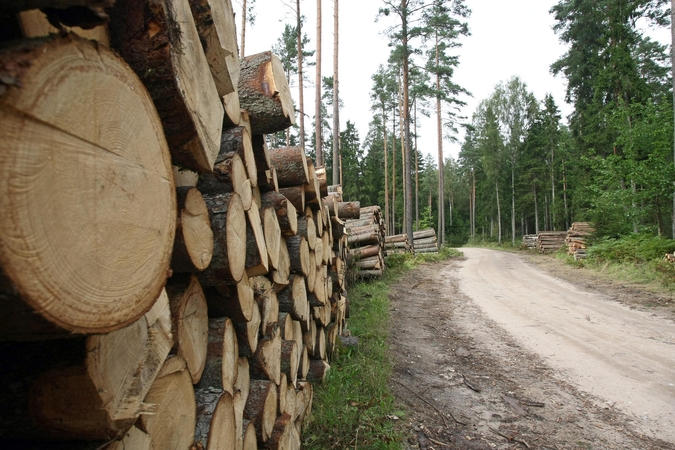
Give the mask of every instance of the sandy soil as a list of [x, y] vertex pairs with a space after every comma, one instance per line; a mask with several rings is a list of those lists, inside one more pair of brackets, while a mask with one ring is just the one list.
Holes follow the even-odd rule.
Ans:
[[[505, 449], [514, 448], [571, 449], [675, 449], [675, 347], [675, 326], [672, 320], [672, 307], [646, 309], [643, 305], [655, 303], [656, 294], [632, 289], [628, 296], [620, 284], [601, 282], [585, 271], [561, 269], [559, 261], [485, 250], [463, 249], [467, 258], [421, 267], [407, 274], [392, 290], [392, 330], [389, 340], [394, 351], [395, 373], [392, 386], [397, 396], [409, 407], [410, 448]], [[601, 285], [601, 292], [589, 291], [588, 286]], [[573, 286], [585, 286], [584, 292]]]

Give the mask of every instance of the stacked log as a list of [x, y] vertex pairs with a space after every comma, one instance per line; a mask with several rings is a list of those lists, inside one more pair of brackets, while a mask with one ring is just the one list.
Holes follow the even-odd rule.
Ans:
[[[85, 17], [105, 15], [91, 41], [69, 34], [16, 42], [0, 49], [0, 228], [0, 296], [4, 307], [0, 325], [0, 351], [7, 366], [0, 377], [0, 443], [48, 448], [54, 440], [69, 442], [68, 448], [147, 448], [151, 449], [226, 448], [300, 448], [300, 434], [311, 409], [312, 381], [323, 379], [347, 314], [346, 257], [348, 241], [344, 220], [362, 212], [357, 205], [341, 201], [339, 186], [328, 189], [324, 167], [315, 167], [301, 147], [269, 150], [263, 135], [283, 130], [294, 123], [292, 101], [279, 59], [268, 51], [239, 61], [230, 0], [104, 0], [72, 3]], [[35, 9], [18, 15], [26, 37], [43, 36], [54, 24], [77, 28], [94, 26], [67, 9], [46, 15]], [[12, 14], [25, 7], [72, 6], [67, 1], [10, 2]]]
[[435, 231], [432, 227], [428, 229], [413, 232], [413, 248], [415, 253], [438, 253], [438, 245]]
[[532, 234], [530, 235], [524, 235], [523, 238], [522, 242], [521, 247], [527, 249], [536, 249], [537, 247], [537, 234]]
[[568, 254], [573, 255], [574, 259], [577, 260], [585, 259], [587, 246], [586, 239], [588, 236], [595, 232], [595, 228], [590, 224], [586, 222], [574, 222], [566, 234], [565, 243], [567, 247]]
[[400, 235], [386, 236], [385, 239], [385, 252], [386, 256], [394, 254], [398, 254], [413, 253], [413, 246], [409, 243], [408, 239], [407, 234], [398, 234]]
[[553, 231], [547, 232], [540, 232], [537, 236], [537, 248], [538, 252], [543, 253], [550, 253], [555, 252], [559, 250], [565, 246], [565, 240], [567, 235], [566, 231], [559, 232]]
[[384, 261], [385, 225], [379, 206], [372, 206], [361, 208], [359, 202], [353, 202], [348, 209], [346, 203], [343, 209], [353, 211], [344, 224], [347, 231], [349, 248], [348, 264], [355, 277], [368, 278], [383, 276], [385, 265]]

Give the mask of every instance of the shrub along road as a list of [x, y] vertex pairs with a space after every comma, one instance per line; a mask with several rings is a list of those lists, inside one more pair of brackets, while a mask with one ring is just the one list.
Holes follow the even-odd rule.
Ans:
[[[391, 290], [392, 324], [390, 340], [395, 365], [391, 388], [413, 413], [407, 419], [413, 429], [410, 444], [423, 448], [533, 448], [570, 449], [583, 448], [648, 449], [675, 447], [675, 325], [667, 312], [619, 302], [658, 303], [657, 295], [626, 288], [620, 284], [602, 284], [602, 292], [577, 289], [574, 285], [551, 276], [527, 263], [527, 256], [482, 249], [463, 249], [466, 257], [436, 264], [426, 264], [406, 274]], [[556, 275], [573, 279], [576, 285], [594, 285], [596, 280], [581, 270], [563, 269], [549, 256], [543, 268], [556, 267]]]

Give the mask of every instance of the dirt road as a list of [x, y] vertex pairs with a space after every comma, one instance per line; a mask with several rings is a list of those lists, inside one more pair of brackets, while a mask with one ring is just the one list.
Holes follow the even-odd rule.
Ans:
[[519, 255], [482, 249], [463, 249], [465, 258], [447, 263], [424, 266], [409, 273], [391, 291], [393, 331], [390, 340], [395, 353], [394, 390], [413, 412], [409, 420], [415, 435], [411, 442], [417, 448], [479, 448], [636, 449], [675, 448], [675, 325], [673, 321], [653, 312], [634, 309], [612, 300], [615, 293], [605, 286], [602, 292], [583, 291], [532, 266]]

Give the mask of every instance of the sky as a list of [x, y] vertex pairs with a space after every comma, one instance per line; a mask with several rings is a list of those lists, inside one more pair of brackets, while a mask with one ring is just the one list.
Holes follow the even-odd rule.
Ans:
[[[470, 119], [479, 102], [489, 96], [496, 85], [518, 75], [540, 101], [551, 92], [564, 118], [573, 110], [564, 102], [566, 82], [562, 76], [554, 77], [550, 72], [550, 65], [566, 51], [553, 30], [554, 21], [548, 10], [559, 0], [464, 0], [473, 13], [468, 20], [471, 35], [462, 39], [462, 47], [456, 50], [460, 61], [453, 80], [472, 93], [472, 97], [465, 97], [466, 105], [459, 114]], [[363, 142], [373, 115], [370, 99], [371, 77], [381, 64], [386, 65], [390, 51], [384, 31], [392, 23], [390, 18], [377, 18], [379, 9], [384, 3], [380, 0], [339, 0], [339, 69], [340, 97], [345, 106], [340, 111], [341, 129], [348, 119], [355, 124]], [[246, 55], [269, 50], [276, 44], [283, 31], [284, 23], [295, 23], [295, 0], [255, 0], [255, 25], [246, 28]], [[333, 1], [322, 0], [322, 76], [331, 76], [333, 56]], [[420, 118], [418, 147], [422, 153], [432, 155], [437, 160], [437, 144], [434, 111], [431, 118]], [[311, 40], [309, 50], [316, 49], [316, 0], [301, 0], [301, 13], [307, 18], [303, 30]], [[311, 128], [314, 106], [314, 66], [305, 69], [309, 82], [304, 83], [305, 128]], [[457, 157], [463, 137], [461, 130], [456, 143], [444, 142], [444, 157]], [[290, 82], [294, 100], [298, 109], [297, 79]], [[241, 18], [241, 0], [232, 0], [236, 16]], [[669, 43], [669, 30], [663, 30], [658, 38]]]

